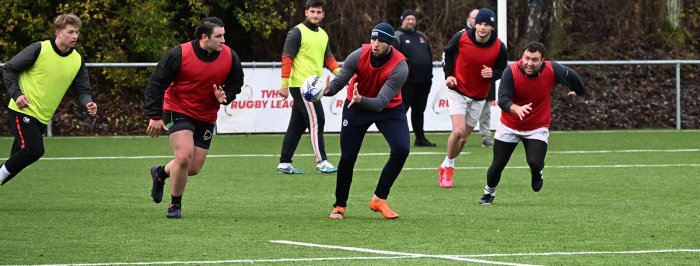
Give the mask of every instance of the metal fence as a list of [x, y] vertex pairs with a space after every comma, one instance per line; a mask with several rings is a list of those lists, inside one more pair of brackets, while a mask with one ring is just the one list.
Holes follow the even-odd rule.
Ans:
[[[700, 60], [614, 60], [604, 60], [600, 61], [555, 61], [564, 65], [675, 65], [676, 95], [676, 129], [681, 130], [681, 65], [689, 65], [700, 64]], [[137, 63], [86, 63], [86, 67], [101, 68], [131, 68], [154, 67], [158, 64], [154, 62], [141, 62]], [[281, 67], [281, 62], [242, 62], [242, 68], [276, 68]], [[438, 67], [442, 66], [442, 62], [438, 61], [433, 62], [433, 66]], [[51, 136], [51, 123], [48, 124], [48, 135]], [[0, 63], [0, 67], [4, 66], [4, 63]]]

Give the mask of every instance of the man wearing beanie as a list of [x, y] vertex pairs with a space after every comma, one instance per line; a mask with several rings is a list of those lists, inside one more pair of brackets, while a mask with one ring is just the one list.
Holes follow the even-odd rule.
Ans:
[[409, 63], [409, 75], [401, 91], [403, 101], [406, 111], [410, 108], [412, 108], [411, 120], [415, 137], [414, 146], [434, 147], [436, 145], [428, 140], [425, 136], [423, 128], [424, 122], [424, 113], [432, 82], [432, 54], [427, 36], [422, 32], [416, 30], [416, 20], [415, 11], [408, 9], [401, 14], [401, 25], [396, 32], [396, 42], [393, 46], [400, 52], [405, 55]]
[[400, 216], [390, 209], [386, 200], [392, 186], [399, 174], [409, 154], [410, 139], [406, 116], [402, 102], [401, 89], [408, 76], [408, 65], [403, 54], [392, 47], [395, 37], [393, 28], [387, 23], [380, 23], [373, 28], [370, 37], [371, 42], [352, 52], [346, 59], [340, 72], [333, 81], [327, 83], [325, 95], [335, 95], [348, 84], [347, 94], [343, 109], [340, 138], [341, 156], [338, 166], [334, 208], [328, 218], [335, 219], [344, 219], [354, 168], [363, 139], [369, 127], [374, 124], [388, 142], [391, 152], [388, 160], [382, 170], [374, 194], [369, 203], [370, 209], [381, 214], [385, 219], [394, 219]]
[[507, 64], [506, 46], [495, 35], [496, 19], [495, 13], [487, 8], [481, 8], [476, 16], [474, 28], [456, 33], [444, 48], [445, 54], [445, 64], [444, 69], [449, 96], [449, 107], [452, 125], [452, 131], [448, 139], [446, 157], [438, 168], [439, 186], [446, 188], [452, 188], [455, 160], [464, 147], [481, 114], [486, 97], [487, 98], [492, 80], [500, 77]]
[[[491, 106], [495, 100], [495, 83], [497, 79], [500, 79], [500, 77], [494, 77], [492, 80], [488, 95], [485, 100], [481, 114], [479, 118], [479, 132], [482, 138], [482, 146], [489, 148], [493, 147], [493, 144], [491, 140], [490, 120], [491, 118]], [[467, 21], [466, 29], [474, 28], [475, 24], [476, 16], [480, 9], [473, 9], [469, 14]]]
[[323, 136], [325, 121], [324, 111], [321, 102], [307, 102], [303, 100], [299, 89], [304, 81], [312, 75], [322, 76], [324, 64], [333, 74], [337, 74], [340, 68], [331, 52], [326, 32], [319, 26], [324, 17], [325, 0], [307, 0], [305, 14], [306, 18], [304, 22], [297, 25], [288, 32], [282, 55], [282, 82], [279, 95], [286, 99], [290, 93], [294, 101], [288, 127], [283, 140], [280, 159], [277, 169], [277, 173], [292, 174], [303, 174], [304, 172], [292, 166], [292, 158], [303, 134], [308, 127], [312, 146], [314, 152], [317, 172], [324, 173], [334, 173], [338, 169], [327, 161]]

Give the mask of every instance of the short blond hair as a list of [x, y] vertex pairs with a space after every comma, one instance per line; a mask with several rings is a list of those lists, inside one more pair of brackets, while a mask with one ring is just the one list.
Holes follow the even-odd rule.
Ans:
[[62, 14], [56, 17], [54, 21], [54, 30], [60, 30], [64, 29], [67, 25], [71, 25], [76, 27], [78, 29], [82, 27], [82, 22], [79, 17], [71, 13], [69, 14]]

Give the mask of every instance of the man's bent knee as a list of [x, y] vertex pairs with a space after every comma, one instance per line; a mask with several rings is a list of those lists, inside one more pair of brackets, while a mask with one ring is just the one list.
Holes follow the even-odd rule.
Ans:
[[174, 158], [174, 163], [181, 167], [184, 167], [189, 168], [190, 165], [192, 161], [192, 156], [188, 154], [186, 155], [176, 155]]
[[35, 147], [31, 147], [27, 146], [29, 147], [25, 147], [22, 151], [25, 155], [26, 156], [35, 161], [39, 159], [45, 154], [45, 150], [43, 146]]

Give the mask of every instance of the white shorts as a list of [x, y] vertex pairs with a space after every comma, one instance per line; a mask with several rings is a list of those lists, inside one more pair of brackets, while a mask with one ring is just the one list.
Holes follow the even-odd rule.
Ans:
[[520, 131], [512, 129], [504, 125], [499, 121], [495, 134], [495, 139], [505, 142], [512, 143], [517, 143], [521, 141], [521, 139], [534, 139], [543, 141], [548, 144], [549, 129], [544, 127], [533, 130], [527, 131]]
[[465, 115], [465, 123], [472, 128], [476, 127], [477, 123], [479, 119], [485, 103], [485, 100], [476, 101], [476, 100], [460, 94], [452, 89], [448, 89], [449, 97], [449, 110], [451, 115]]

